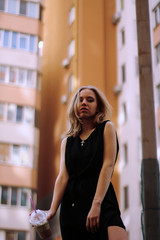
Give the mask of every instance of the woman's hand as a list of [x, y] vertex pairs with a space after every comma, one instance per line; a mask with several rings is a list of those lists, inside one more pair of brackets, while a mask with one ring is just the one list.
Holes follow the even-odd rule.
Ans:
[[88, 232], [96, 233], [99, 228], [100, 219], [100, 215], [101, 205], [99, 202], [94, 202], [93, 201], [92, 206], [89, 213], [87, 217], [86, 226]]
[[49, 211], [45, 211], [47, 214], [47, 221], [48, 221], [54, 217], [55, 215], [55, 213], [50, 210], [52, 209], [47, 210]]
[[[46, 215], [46, 217], [47, 221], [48, 221], [55, 216], [55, 213], [51, 211], [51, 209], [47, 210], [40, 210], [43, 211]], [[30, 217], [31, 215], [34, 211], [33, 209], [29, 214]], [[34, 227], [36, 226], [32, 224], [32, 227]]]

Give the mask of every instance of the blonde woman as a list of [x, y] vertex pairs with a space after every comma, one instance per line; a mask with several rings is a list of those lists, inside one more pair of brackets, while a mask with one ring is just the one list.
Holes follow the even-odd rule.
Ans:
[[110, 120], [111, 114], [111, 107], [103, 93], [93, 86], [84, 86], [79, 89], [74, 96], [70, 106], [68, 114], [70, 126], [65, 139], [63, 139], [61, 146], [61, 152], [60, 171], [55, 183], [55, 184], [51, 206], [48, 212], [48, 220], [54, 216], [60, 204], [61, 204], [60, 216], [60, 225], [63, 240], [127, 240], [126, 230], [121, 218], [117, 199], [111, 182], [111, 178], [113, 173], [114, 167], [117, 157], [119, 147], [115, 129], [113, 124]]

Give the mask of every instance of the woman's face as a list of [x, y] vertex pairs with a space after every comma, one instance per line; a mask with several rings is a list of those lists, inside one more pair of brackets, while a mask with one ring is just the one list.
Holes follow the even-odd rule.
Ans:
[[90, 89], [84, 89], [80, 91], [78, 98], [78, 114], [80, 118], [81, 119], [88, 118], [92, 118], [96, 115], [98, 106], [97, 103], [97, 98], [94, 92]]

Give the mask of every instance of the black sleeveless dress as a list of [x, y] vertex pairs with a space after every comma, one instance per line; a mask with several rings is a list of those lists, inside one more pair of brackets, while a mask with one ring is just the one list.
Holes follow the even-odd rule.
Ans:
[[[87, 232], [86, 227], [86, 222], [87, 216], [90, 210], [95, 193], [99, 175], [102, 167], [103, 159], [103, 134], [105, 125], [107, 121], [97, 125], [97, 126], [90, 136], [86, 140], [82, 147], [81, 144], [81, 140], [79, 136], [75, 137], [68, 137], [67, 139], [65, 157], [66, 168], [67, 168], [69, 175], [69, 179], [67, 187], [61, 204], [60, 217], [60, 222], [61, 232], [63, 240], [107, 240], [107, 226], [118, 226], [126, 229], [120, 217], [120, 212], [116, 196], [111, 182], [103, 201], [101, 205], [100, 226], [98, 233], [94, 234]], [[116, 158], [117, 158], [119, 147], [117, 139], [117, 153]]]

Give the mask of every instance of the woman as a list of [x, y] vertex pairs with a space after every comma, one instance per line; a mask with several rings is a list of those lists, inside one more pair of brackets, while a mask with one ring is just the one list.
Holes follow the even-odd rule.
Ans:
[[62, 237], [63, 240], [118, 240], [127, 240], [127, 236], [124, 225], [121, 219], [119, 208], [115, 193], [112, 185], [110, 181], [112, 176], [115, 163], [117, 158], [118, 150], [118, 142], [115, 129], [113, 123], [109, 121], [111, 114], [111, 108], [106, 98], [97, 88], [90, 86], [86, 86], [81, 88], [76, 92], [69, 109], [69, 114], [70, 130], [66, 133], [67, 137], [62, 141], [61, 148], [61, 152], [60, 171], [55, 183], [55, 186], [51, 206], [48, 212], [48, 220], [54, 216], [60, 204], [61, 204], [60, 216], [60, 222]]

